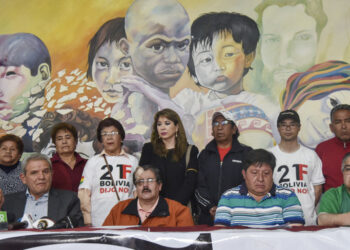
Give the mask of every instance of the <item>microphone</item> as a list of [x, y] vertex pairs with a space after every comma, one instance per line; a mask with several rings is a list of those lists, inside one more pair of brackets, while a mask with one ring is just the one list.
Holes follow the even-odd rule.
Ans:
[[63, 229], [74, 228], [77, 224], [73, 218], [68, 217], [70, 216], [65, 216], [65, 217], [55, 223], [54, 225], [47, 228], [45, 228], [49, 230], [54, 229]]
[[53, 226], [55, 223], [54, 221], [47, 217], [43, 217], [33, 223], [33, 228], [39, 229], [40, 230], [44, 230], [48, 228], [49, 227]]
[[27, 222], [27, 226], [24, 228], [33, 228], [33, 220], [30, 214], [24, 214], [23, 217], [18, 221], [22, 223], [23, 222]]
[[28, 227], [28, 222], [26, 221], [22, 221], [24, 222], [16, 222], [8, 224], [8, 230], [13, 230], [24, 229]]

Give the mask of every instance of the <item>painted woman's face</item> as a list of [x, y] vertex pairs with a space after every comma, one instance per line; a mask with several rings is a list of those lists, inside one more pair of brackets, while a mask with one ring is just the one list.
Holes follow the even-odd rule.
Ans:
[[111, 42], [112, 43], [107, 42], [102, 45], [97, 52], [94, 59], [92, 67], [92, 78], [96, 83], [99, 91], [105, 100], [110, 103], [114, 103], [123, 96], [124, 89], [120, 83], [120, 79], [124, 76], [133, 74], [131, 59], [128, 57], [120, 50], [115, 41]]
[[314, 148], [321, 142], [331, 138], [334, 136], [329, 127], [330, 122], [330, 113], [335, 104], [350, 104], [350, 90], [343, 90], [334, 92], [318, 100], [309, 100], [302, 104], [297, 111], [300, 117], [302, 127], [299, 136], [300, 141], [305, 145], [309, 147]]

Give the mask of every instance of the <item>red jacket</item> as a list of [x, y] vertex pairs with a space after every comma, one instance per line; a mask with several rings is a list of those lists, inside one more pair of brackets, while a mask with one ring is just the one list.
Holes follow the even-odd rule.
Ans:
[[320, 158], [322, 162], [322, 168], [323, 174], [326, 180], [324, 187], [324, 192], [331, 188], [337, 187], [343, 184], [343, 175], [341, 169], [341, 163], [343, 158], [346, 153], [350, 152], [350, 143], [343, 142], [336, 137], [333, 138], [319, 144], [316, 148], [316, 152]]
[[159, 197], [158, 204], [148, 218], [141, 224], [140, 218], [138, 214], [137, 205], [137, 199], [130, 199], [121, 201], [113, 207], [109, 214], [104, 221], [103, 226], [120, 225], [139, 225], [147, 227], [157, 227], [161, 226], [166, 227], [175, 227], [192, 226], [194, 225], [192, 217], [189, 208], [176, 201], [170, 199]]
[[83, 158], [76, 152], [74, 154], [76, 158], [76, 162], [74, 168], [72, 169], [61, 159], [56, 152], [51, 159], [52, 165], [53, 174], [52, 179], [52, 187], [56, 189], [60, 189], [69, 190], [76, 192], [78, 191], [78, 189], [83, 171], [87, 160]]

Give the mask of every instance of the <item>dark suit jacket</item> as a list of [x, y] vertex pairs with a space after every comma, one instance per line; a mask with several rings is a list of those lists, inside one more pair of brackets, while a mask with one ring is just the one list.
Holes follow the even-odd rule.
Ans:
[[[75, 222], [79, 226], [84, 226], [83, 217], [80, 207], [80, 202], [76, 194], [72, 191], [55, 189], [51, 189], [49, 192], [48, 207], [48, 217], [56, 222], [68, 215], [72, 219], [73, 223]], [[1, 209], [8, 212], [6, 213], [12, 213], [15, 217], [14, 221], [8, 221], [11, 223], [16, 221], [23, 216], [26, 202], [26, 191], [14, 193], [13, 194], [5, 195], [5, 201]]]

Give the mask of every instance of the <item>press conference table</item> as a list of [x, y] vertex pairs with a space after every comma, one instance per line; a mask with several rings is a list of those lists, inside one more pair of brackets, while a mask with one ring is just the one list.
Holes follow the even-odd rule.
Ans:
[[319, 250], [350, 249], [350, 227], [306, 227], [263, 229], [255, 229], [240, 227], [226, 228], [216, 227], [196, 226], [194, 227], [170, 228], [112, 227], [90, 228], [83, 228], [67, 230], [59, 229], [61, 230], [41, 231], [37, 230], [3, 231], [0, 232], [0, 249], [3, 250], [29, 249], [33, 248], [38, 249], [80, 249], [85, 250], [96, 249], [100, 250], [109, 249], [149, 249], [153, 250], [168, 249], [235, 249], [243, 250], [246, 249], [280, 249], [287, 250], [312, 249]]

